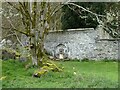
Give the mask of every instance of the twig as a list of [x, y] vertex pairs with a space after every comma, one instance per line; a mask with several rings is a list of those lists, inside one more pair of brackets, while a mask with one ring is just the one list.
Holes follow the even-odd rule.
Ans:
[[15, 33], [15, 35], [18, 41], [22, 46], [23, 48], [24, 46], [18, 37], [16, 31], [14, 31]]
[[50, 16], [53, 17], [55, 13], [57, 13], [64, 5], [63, 3], [60, 8], [59, 6], [53, 11], [52, 12]]
[[12, 34], [10, 34], [6, 36], [5, 36], [1, 38], [6, 38], [10, 36], [14, 36], [16, 34], [14, 33]]
[[30, 37], [34, 37], [35, 35], [30, 33], [24, 32], [20, 30], [19, 30], [16, 28], [15, 27], [11, 21], [11, 19], [10, 21], [8, 17], [7, 19], [8, 21], [12, 27], [11, 29], [20, 33], [25, 34], [25, 35]]

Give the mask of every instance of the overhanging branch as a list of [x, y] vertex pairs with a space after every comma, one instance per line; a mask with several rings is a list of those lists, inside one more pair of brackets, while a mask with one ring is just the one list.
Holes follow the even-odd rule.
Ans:
[[[106, 18], [106, 16], [97, 14], [89, 10], [88, 10], [85, 8], [81, 6], [74, 3], [69, 2], [63, 5], [72, 5], [84, 10], [85, 11], [90, 13], [96, 17], [97, 21], [100, 25], [103, 25], [103, 23], [99, 18], [99, 17], [103, 17]], [[70, 6], [69, 8], [71, 9]], [[72, 10], [73, 10], [73, 9], [72, 8]]]

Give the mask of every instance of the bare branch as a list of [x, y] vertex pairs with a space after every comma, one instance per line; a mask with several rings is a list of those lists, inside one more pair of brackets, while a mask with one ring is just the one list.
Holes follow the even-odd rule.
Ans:
[[22, 31], [24, 30], [19, 30], [16, 28], [15, 27], [9, 18], [7, 18], [8, 21], [12, 27], [11, 29], [15, 31], [19, 31], [18, 32], [26, 35], [27, 36], [34, 37], [34, 34], [29, 33]]
[[7, 2], [7, 3], [17, 10], [19, 11], [21, 10], [10, 2]]
[[20, 4], [23, 11], [20, 11], [23, 13], [24, 10], [24, 14], [26, 17], [27, 18], [32, 22], [32, 21], [29, 11], [26, 9], [29, 7], [25, 7], [20, 1], [19, 4]]
[[74, 3], [69, 3], [69, 2], [65, 5], [72, 5], [82, 9], [85, 11], [90, 13], [96, 16], [105, 17], [107, 16], [97, 14], [89, 10], [88, 10], [81, 6]]
[[66, 5], [68, 5], [71, 10], [76, 11], [69, 6], [70, 5], [72, 5], [84, 10], [85, 11], [90, 13], [96, 17], [97, 21], [100, 25], [104, 25], [104, 24], [99, 18], [99, 17], [103, 17], [106, 18], [106, 16], [97, 14], [89, 10], [88, 10], [81, 6], [74, 3], [68, 3], [70, 2], [66, 3]]
[[23, 48], [24, 46], [18, 37], [16, 31], [14, 31], [15, 33], [15, 35], [18, 41], [22, 46]]
[[50, 16], [53, 17], [55, 13], [56, 14], [64, 5], [65, 4], [61, 4], [61, 5], [56, 7], [52, 12]]
[[36, 22], [37, 14], [36, 10], [37, 4], [38, 3], [34, 2], [32, 10], [32, 15], [33, 13], [32, 20], [33, 20], [32, 23], [32, 28], [35, 28], [36, 26]]
[[14, 33], [12, 34], [10, 34], [6, 36], [2, 37], [3, 38], [8, 38], [6, 37], [14, 36], [16, 34]]

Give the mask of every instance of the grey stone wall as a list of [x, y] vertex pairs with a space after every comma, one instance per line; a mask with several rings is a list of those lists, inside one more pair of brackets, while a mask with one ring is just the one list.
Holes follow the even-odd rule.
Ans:
[[103, 30], [99, 28], [95, 28], [97, 29], [95, 30], [92, 28], [84, 28], [82, 29], [72, 29], [65, 31], [60, 30], [57, 32], [53, 32], [51, 31], [47, 36], [45, 42], [45, 49], [54, 56], [55, 54], [55, 47], [60, 44], [61, 44], [65, 45], [68, 49], [68, 58], [73, 59], [77, 58], [78, 59], [82, 59], [87, 58], [93, 60], [108, 59], [118, 59], [118, 40], [111, 39], [111, 36], [109, 39], [107, 34], [107, 38], [103, 35], [104, 36], [102, 39], [101, 35], [102, 37], [101, 33], [102, 34], [100, 30]]
[[112, 59], [118, 59], [118, 53], [119, 55], [118, 48], [118, 41], [116, 40], [99, 40], [101, 41], [97, 41], [96, 46], [95, 53], [96, 51], [96, 58], [99, 59], [105, 59], [103, 58]]

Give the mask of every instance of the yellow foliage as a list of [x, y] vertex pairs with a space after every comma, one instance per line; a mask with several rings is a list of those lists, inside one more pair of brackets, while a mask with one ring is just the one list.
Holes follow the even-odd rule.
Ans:
[[45, 74], [48, 70], [42, 69], [37, 71], [36, 71], [33, 76], [38, 77], [40, 77]]
[[51, 70], [52, 68], [47, 66], [43, 66], [41, 69], [47, 70]]
[[51, 71], [58, 72], [62, 71], [62, 69], [61, 69], [54, 64], [52, 63], [47, 63], [49, 62], [43, 64], [45, 65], [39, 69], [41, 70], [37, 70], [34, 74], [35, 77], [39, 77], [43, 75], [47, 72]]
[[2, 50], [5, 50], [10, 53], [15, 53], [16, 56], [20, 56], [20, 53], [19, 53], [13, 49], [9, 48], [2, 48]]
[[63, 70], [61, 69], [57, 66], [57, 65], [52, 62], [48, 63], [47, 63], [51, 69], [52, 68], [53, 68], [52, 71], [59, 72]]
[[6, 76], [4, 76], [0, 78], [0, 80], [2, 80], [6, 78]]
[[[49, 62], [43, 62], [43, 65], [39, 70], [35, 71], [36, 72], [32, 75], [35, 77], [39, 77], [50, 71], [57, 72], [61, 72], [63, 70], [60, 68], [55, 64], [51, 61], [46, 60]], [[44, 57], [44, 59], [45, 59], [45, 58]]]

